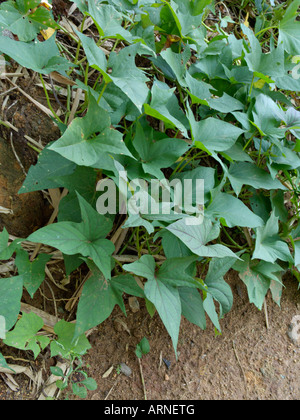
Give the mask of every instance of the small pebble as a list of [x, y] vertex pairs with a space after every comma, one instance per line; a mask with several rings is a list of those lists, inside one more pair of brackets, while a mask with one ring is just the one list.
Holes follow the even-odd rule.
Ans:
[[129, 305], [130, 308], [133, 313], [139, 312], [140, 308], [139, 302], [137, 298], [133, 296], [134, 297], [129, 297], [128, 301]]
[[172, 362], [168, 360], [164, 358], [162, 359], [168, 369], [170, 369], [171, 363]]
[[124, 363], [121, 363], [120, 366], [121, 371], [125, 376], [129, 377], [132, 373], [132, 372], [131, 368]]

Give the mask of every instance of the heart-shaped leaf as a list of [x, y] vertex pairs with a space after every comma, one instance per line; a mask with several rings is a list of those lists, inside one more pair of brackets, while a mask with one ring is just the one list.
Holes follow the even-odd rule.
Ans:
[[92, 166], [97, 163], [100, 155], [107, 152], [132, 156], [124, 143], [120, 132], [112, 128], [110, 118], [108, 112], [99, 107], [95, 99], [90, 94], [89, 101], [89, 107], [86, 116], [82, 118], [75, 118], [65, 132], [62, 137], [48, 148], [58, 153], [67, 159], [79, 165], [86, 166]]
[[85, 257], [91, 257], [94, 262], [103, 273], [106, 279], [111, 277], [111, 261], [110, 257], [114, 251], [114, 246], [111, 241], [104, 239], [112, 228], [112, 221], [101, 215], [95, 210], [78, 194], [77, 194], [81, 210], [81, 215], [82, 219], [81, 223], [66, 222], [61, 222], [43, 227], [29, 236], [28, 240], [34, 242], [43, 243], [57, 248], [67, 255], [71, 255], [80, 254]]

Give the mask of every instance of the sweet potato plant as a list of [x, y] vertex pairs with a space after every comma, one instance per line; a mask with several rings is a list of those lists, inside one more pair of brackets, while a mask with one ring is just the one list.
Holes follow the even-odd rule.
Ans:
[[[52, 354], [83, 354], [88, 347], [84, 333], [107, 319], [117, 304], [125, 314], [124, 295], [144, 298], [151, 317], [157, 311], [169, 334], [176, 352], [182, 315], [204, 330], [208, 316], [217, 330], [221, 331], [219, 320], [230, 311], [233, 301], [232, 290], [223, 278], [230, 269], [236, 270], [247, 287], [250, 302], [261, 310], [268, 291], [279, 306], [285, 277], [288, 271], [300, 281], [300, 256], [299, 187], [300, 164], [300, 118], [298, 93], [300, 89], [300, 24], [297, 18], [300, 0], [283, 2], [258, 0], [246, 3], [251, 15], [239, 4], [240, 17], [218, 12], [212, 0], [79, 0], [69, 3], [71, 13], [66, 17], [54, 17], [49, 5], [38, 0], [8, 0], [0, 3], [0, 49], [7, 67], [15, 62], [34, 73], [44, 90], [53, 121], [61, 130], [61, 138], [43, 147], [35, 166], [31, 167], [19, 193], [59, 189], [61, 196], [57, 218], [28, 237], [10, 241], [6, 229], [0, 235], [0, 260], [14, 259], [17, 275], [0, 279], [0, 336], [8, 346], [33, 350], [35, 358], [50, 343]], [[52, 337], [41, 335], [42, 321], [38, 316], [25, 314], [17, 322], [24, 287], [34, 297], [45, 277], [45, 267], [58, 251], [64, 260], [66, 275], [70, 275], [83, 265], [89, 273], [81, 291], [76, 313], [76, 325], [61, 320], [54, 329], [57, 335]], [[23, 245], [29, 243], [48, 245], [33, 258]], [[61, 80], [69, 82], [63, 97]], [[5, 359], [0, 357], [0, 364], [5, 366]]]

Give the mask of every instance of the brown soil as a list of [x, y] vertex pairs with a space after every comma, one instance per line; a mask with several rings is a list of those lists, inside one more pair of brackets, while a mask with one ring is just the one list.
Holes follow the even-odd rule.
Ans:
[[[41, 226], [46, 222], [45, 211], [47, 205], [40, 192], [17, 195], [24, 181], [25, 175], [16, 157], [23, 156], [25, 153], [16, 155], [13, 151], [11, 143], [5, 140], [0, 137], [0, 165], [1, 169], [0, 178], [0, 206], [10, 210], [12, 214], [0, 214], [0, 228], [1, 232], [4, 226], [9, 233], [18, 237], [25, 237]], [[34, 207], [35, 211], [31, 211]]]
[[[1, 231], [5, 226], [9, 233], [18, 237], [25, 237], [45, 224], [48, 220], [51, 214], [49, 204], [44, 198], [42, 192], [37, 192], [19, 195], [18, 192], [24, 181], [27, 173], [31, 165], [36, 163], [37, 158], [37, 154], [29, 145], [24, 135], [26, 135], [43, 144], [50, 142], [59, 138], [60, 133], [57, 127], [46, 114], [44, 114], [20, 92], [14, 89], [10, 94], [6, 106], [2, 106], [5, 96], [0, 97], [0, 107], [4, 107], [1, 119], [12, 124], [18, 131], [13, 130], [0, 125], [0, 206], [12, 211], [12, 214], [6, 214], [0, 213], [0, 227]], [[28, 77], [19, 79], [18, 84], [25, 92], [30, 91], [30, 95], [41, 103], [46, 105], [46, 101], [42, 97], [41, 90], [34, 87], [33, 81]], [[10, 88], [9, 84], [2, 81], [0, 85], [0, 93], [4, 93]], [[35, 209], [34, 213], [31, 208]]]
[[[144, 394], [141, 378], [139, 364], [134, 352], [136, 345], [144, 336], [148, 338], [151, 348], [150, 354], [143, 356], [141, 363], [148, 400], [200, 400], [204, 399], [221, 400], [239, 399], [264, 400], [296, 400], [300, 398], [300, 343], [292, 343], [288, 336], [289, 326], [294, 316], [300, 314], [300, 295], [297, 291], [298, 283], [294, 278], [287, 278], [280, 308], [268, 297], [267, 306], [269, 329], [266, 328], [266, 320], [264, 311], [259, 312], [254, 305], [249, 304], [246, 288], [233, 270], [226, 278], [232, 289], [234, 296], [234, 305], [230, 313], [221, 321], [222, 335], [215, 336], [212, 324], [208, 320], [208, 328], [204, 331], [182, 319], [178, 348], [178, 360], [176, 361], [170, 338], [156, 313], [152, 320], [144, 306], [136, 313], [132, 313], [129, 308], [126, 318], [119, 309], [115, 309], [111, 317], [98, 327], [90, 337], [92, 348], [83, 360], [90, 366], [88, 373], [98, 382], [98, 390], [88, 393], [88, 399], [127, 400], [144, 400]], [[119, 363], [125, 363], [133, 370], [130, 377], [117, 373]], [[114, 369], [109, 378], [103, 379], [103, 374], [113, 365]], [[162, 358], [171, 362], [169, 370]], [[123, 321], [126, 328], [115, 319]]]
[[[300, 295], [298, 289], [298, 282], [292, 277], [287, 276], [280, 309], [273, 301], [269, 295], [267, 299], [268, 329], [267, 329], [265, 311], [258, 311], [256, 307], [248, 302], [247, 291], [236, 272], [231, 271], [225, 278], [232, 288], [234, 296], [234, 304], [232, 309], [221, 321], [222, 335], [215, 336], [214, 328], [208, 319], [208, 328], [204, 331], [182, 319], [178, 348], [178, 360], [176, 361], [170, 338], [157, 313], [152, 320], [141, 300], [141, 310], [133, 314], [126, 301], [127, 318], [117, 306], [111, 317], [95, 329], [89, 338], [92, 347], [84, 357], [84, 370], [97, 381], [98, 390], [88, 392], [87, 400], [144, 400], [144, 393], [138, 360], [134, 352], [137, 344], [144, 336], [148, 338], [151, 348], [150, 353], [142, 358], [141, 362], [147, 396], [148, 400], [300, 400], [300, 341], [292, 342], [288, 335], [293, 318], [300, 313]], [[1, 379], [0, 373], [0, 400], [20, 399], [27, 400], [37, 398], [30, 391], [30, 380], [24, 375], [14, 376], [20, 388], [15, 392], [9, 389]], [[45, 379], [49, 374], [49, 366], [55, 364], [55, 360], [39, 356], [34, 362], [30, 353], [1, 347], [3, 354], [27, 359], [30, 366], [36, 371], [46, 366], [44, 373]], [[120, 363], [124, 363], [133, 371], [129, 377], [119, 372]], [[114, 369], [106, 379], [102, 377], [112, 365]], [[19, 361], [7, 360], [11, 363], [23, 364]], [[171, 363], [168, 369], [163, 359]]]

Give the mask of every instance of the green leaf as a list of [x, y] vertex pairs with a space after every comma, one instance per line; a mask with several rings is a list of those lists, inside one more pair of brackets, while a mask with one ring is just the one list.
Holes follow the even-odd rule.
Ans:
[[42, 26], [36, 23], [30, 24], [28, 17], [23, 15], [21, 11], [17, 10], [14, 3], [10, 2], [4, 2], [0, 7], [1, 18], [0, 23], [2, 28], [8, 29], [19, 37], [20, 41], [28, 42], [34, 39], [37, 33]]
[[204, 300], [203, 305], [205, 311], [208, 315], [210, 319], [214, 325], [217, 330], [221, 331], [221, 329], [219, 321], [219, 317], [216, 310], [215, 305], [212, 295], [208, 294]]
[[211, 1], [199, 0], [191, 2], [190, 0], [170, 0], [170, 2], [163, 0], [163, 2], [169, 6], [170, 10], [175, 21], [178, 29], [182, 37], [189, 36], [193, 36], [194, 31], [201, 26], [201, 18], [200, 14], [208, 3], [209, 5]]
[[110, 76], [115, 85], [119, 87], [124, 93], [133, 103], [142, 114], [142, 108], [147, 100], [149, 93], [149, 89], [146, 83], [149, 81], [144, 72], [135, 65], [135, 58], [139, 49], [139, 45], [135, 44], [122, 49], [118, 54], [111, 51], [108, 62], [108, 67], [112, 69]]
[[19, 40], [27, 42], [33, 40], [41, 29], [45, 29], [49, 27], [56, 29], [59, 27], [52, 17], [52, 13], [42, 6], [38, 8], [33, 12], [29, 9], [34, 9], [41, 3], [37, 0], [31, 1], [18, 1], [14, 2], [10, 1], [5, 2], [0, 5], [1, 21], [5, 28], [17, 35]]
[[123, 15], [116, 10], [112, 5], [102, 4], [95, 4], [95, 2], [89, 2], [89, 14], [94, 21], [101, 37], [110, 38], [114, 38], [124, 40], [131, 42], [132, 40], [132, 36], [129, 31], [128, 31], [122, 27]]
[[243, 185], [249, 185], [257, 189], [275, 190], [277, 189], [286, 190], [286, 186], [285, 188], [278, 179], [273, 179], [269, 173], [262, 169], [258, 167], [254, 164], [246, 162], [233, 163], [230, 168], [228, 173], [228, 177], [234, 190], [237, 195], [239, 195]]
[[85, 0], [74, 0], [73, 2], [77, 5], [78, 9], [83, 13], [87, 12], [88, 10], [88, 6]]
[[20, 12], [26, 13], [31, 9], [33, 9], [37, 7], [40, 3], [40, 1], [38, 0], [16, 0], [16, 2], [15, 2], [17, 7]]
[[192, 104], [198, 104], [207, 105], [208, 107], [208, 102], [211, 98], [211, 94], [210, 89], [213, 89], [213, 87], [207, 83], [206, 83], [191, 76], [189, 72], [187, 72], [185, 76], [185, 82], [188, 88], [188, 91], [187, 91], [191, 98], [192, 102]]
[[193, 114], [189, 111], [189, 120], [192, 134], [192, 138], [195, 146], [203, 150], [214, 151], [224, 151], [230, 149], [234, 145], [238, 138], [245, 131], [233, 125], [215, 118], [210, 117], [200, 121], [196, 122]]
[[145, 336], [140, 342], [141, 343], [138, 343], [136, 347], [136, 351], [135, 352], [138, 358], [142, 358], [142, 356], [148, 354], [150, 351], [150, 346], [149, 342]]
[[187, 273], [188, 268], [198, 259], [195, 255], [181, 258], [169, 258], [162, 264], [158, 272], [155, 274], [155, 265], [154, 258], [149, 255], [144, 255], [141, 259], [131, 264], [126, 264], [122, 267], [127, 271], [131, 271], [138, 276], [144, 277], [148, 279], [158, 279], [162, 282], [171, 286], [177, 287], [187, 287], [202, 288], [202, 284], [192, 278], [193, 277]]
[[219, 98], [215, 98], [207, 100], [209, 107], [223, 113], [227, 113], [235, 111], [240, 111], [244, 110], [244, 105], [238, 100], [228, 95], [225, 91], [222, 96]]
[[91, 276], [84, 285], [78, 306], [77, 313], [76, 327], [75, 334], [75, 338], [81, 335], [88, 329], [100, 324], [109, 317], [116, 305], [118, 305], [122, 308], [124, 304], [122, 298], [122, 294], [118, 289], [116, 290], [111, 286], [111, 282], [107, 282], [101, 272], [94, 270]]
[[265, 225], [262, 219], [251, 211], [242, 201], [232, 195], [220, 192], [214, 198], [212, 202], [208, 207], [206, 211], [206, 216], [209, 217], [221, 219], [221, 218], [225, 219], [227, 226], [230, 227], [237, 226], [254, 228]]
[[189, 183], [191, 182], [192, 191], [185, 192], [187, 193], [185, 194], [191, 196], [191, 201], [193, 205], [200, 204], [205, 204], [203, 203], [197, 203], [197, 180], [203, 180], [204, 184], [204, 201], [207, 201], [210, 197], [210, 191], [214, 189], [215, 183], [215, 175], [216, 171], [214, 168], [201, 166], [198, 165], [195, 169], [178, 173], [176, 173], [172, 176], [170, 180], [177, 179], [182, 182], [183, 190], [183, 202], [184, 204], [185, 184], [185, 180], [189, 180], [188, 187], [190, 187]]
[[35, 41], [37, 42], [27, 43], [13, 40], [4, 36], [0, 36], [0, 51], [6, 54], [22, 66], [42, 74], [48, 74], [54, 71], [64, 74], [72, 65], [68, 60], [60, 56], [58, 48], [55, 42], [55, 37], [53, 36], [49, 39], [43, 42]]
[[[147, 173], [154, 175], [156, 178], [160, 179], [164, 178], [164, 173], [159, 169], [163, 168], [167, 168], [173, 164], [181, 156], [189, 149], [189, 145], [182, 140], [174, 138], [167, 138], [156, 141], [151, 137], [147, 137], [143, 130], [142, 126], [138, 123], [135, 137], [133, 143], [134, 148], [138, 153], [143, 169]], [[155, 132], [151, 134], [155, 137]]]
[[23, 283], [28, 292], [32, 298], [39, 287], [45, 278], [45, 267], [47, 262], [51, 259], [51, 255], [45, 254], [39, 254], [35, 260], [31, 262], [29, 259], [28, 253], [21, 248], [17, 253], [15, 263], [18, 269], [18, 274], [23, 276]]
[[3, 355], [0, 352], [0, 368], [9, 369], [13, 372], [16, 372], [11, 368], [10, 368], [5, 359]]
[[92, 208], [90, 204], [85, 201], [79, 194], [77, 194], [80, 206], [82, 221], [81, 223], [65, 222], [61, 222], [43, 227], [29, 236], [28, 240], [34, 242], [43, 243], [52, 246], [61, 250], [64, 254], [69, 255], [80, 254], [85, 257], [91, 257], [95, 263], [103, 273], [106, 278], [110, 278], [111, 274], [111, 262], [110, 257], [114, 250], [114, 246], [111, 241], [104, 239], [112, 228], [112, 222]]
[[179, 295], [178, 289], [167, 284], [165, 284], [161, 281], [153, 276], [151, 276], [145, 285], [144, 290], [145, 295], [155, 306], [158, 312], [160, 317], [166, 328], [171, 337], [174, 349], [177, 355], [177, 347], [181, 317], [181, 303]]
[[60, 377], [64, 377], [64, 373], [62, 369], [60, 367], [56, 366], [51, 366], [50, 369], [51, 373], [56, 376]]
[[278, 42], [279, 44], [283, 43], [285, 49], [289, 54], [294, 55], [299, 54], [300, 48], [300, 23], [296, 19], [298, 15], [298, 9], [300, 5], [300, 0], [293, 0], [290, 4], [288, 8], [286, 9], [285, 14], [283, 18], [279, 24], [279, 35]]
[[107, 67], [108, 65], [106, 57], [104, 53], [97, 45], [93, 39], [85, 35], [78, 31], [76, 31], [76, 35], [77, 34], [81, 42], [85, 52], [89, 65], [90, 66], [101, 72], [101, 73], [106, 84], [112, 81], [111, 77], [107, 72]]
[[[188, 247], [178, 238], [170, 232], [166, 230], [162, 230], [164, 231], [159, 232], [159, 234], [162, 238], [162, 243], [164, 251], [166, 258], [177, 258], [191, 256], [192, 253]], [[155, 236], [154, 241], [157, 240]]]
[[94, 207], [95, 207], [98, 196], [96, 191], [97, 173], [93, 168], [81, 166], [77, 166], [75, 170], [72, 174], [55, 178], [58, 183], [69, 191], [69, 194], [63, 198], [60, 202], [59, 208], [58, 221], [64, 221], [81, 222], [81, 212], [79, 202], [77, 197], [77, 193], [81, 195], [84, 199]]
[[193, 253], [199, 256], [220, 258], [227, 257], [233, 257], [238, 258], [230, 249], [220, 244], [206, 245], [209, 242], [217, 238], [220, 230], [218, 226], [213, 224], [209, 219], [205, 218], [202, 224], [191, 225], [187, 225], [184, 219], [182, 219], [165, 228], [179, 238]]
[[198, 326], [203, 329], [207, 328], [206, 327], [206, 321], [204, 309], [203, 305], [203, 301], [199, 292], [197, 289], [193, 289], [189, 287], [181, 287], [177, 290], [179, 290], [179, 294], [181, 302], [182, 310], [182, 315], [190, 322]]
[[147, 231], [149, 234], [150, 235], [154, 232], [154, 228], [152, 224], [148, 221], [143, 218], [138, 214], [129, 214], [129, 216], [123, 226], [124, 228], [137, 227], [144, 226]]
[[51, 358], [59, 355], [64, 358], [70, 358], [70, 355], [79, 355], [81, 356], [85, 354], [87, 350], [91, 348], [90, 344], [84, 333], [74, 339], [75, 328], [75, 324], [64, 321], [66, 320], [61, 320], [54, 326], [54, 330], [57, 336], [56, 340], [51, 341], [50, 346], [51, 354]]
[[[279, 221], [286, 223], [288, 219], [288, 211], [285, 205], [285, 195], [283, 191], [279, 190], [280, 191], [273, 191], [271, 195], [270, 196], [270, 201], [271, 201], [275, 216], [279, 217]], [[269, 217], [270, 212], [269, 211], [268, 216], [265, 220], [266, 222]]]
[[249, 265], [249, 257], [248, 259], [248, 263], [246, 259], [246, 263], [244, 266], [244, 270], [240, 271], [239, 276], [244, 283], [247, 287], [248, 295], [250, 303], [253, 303], [261, 310], [266, 295], [270, 285], [270, 280], [260, 275], [251, 269]]
[[246, 35], [250, 42], [251, 47], [251, 51], [249, 54], [245, 49], [245, 59], [247, 63], [249, 68], [257, 77], [262, 78], [264, 75], [272, 78], [280, 76], [285, 74], [284, 63], [284, 49], [280, 43], [277, 48], [275, 48], [267, 54], [263, 53], [258, 38], [254, 35], [253, 31], [248, 28], [244, 25], [242, 25], [242, 29], [244, 34]]
[[278, 234], [279, 229], [278, 224], [279, 218], [275, 216], [275, 212], [272, 211], [271, 215], [265, 226], [257, 228], [257, 236], [255, 244], [255, 248], [252, 259], [260, 259], [268, 262], [273, 263], [278, 259], [284, 261], [293, 262], [287, 243], [281, 240]]
[[283, 138], [285, 135], [285, 129], [279, 127], [281, 122], [284, 118], [284, 114], [274, 101], [266, 95], [261, 94], [256, 98], [255, 109], [253, 112], [253, 119], [254, 123], [251, 123], [256, 127], [257, 127], [261, 134], [270, 136], [278, 138]]
[[97, 163], [100, 154], [107, 152], [131, 156], [131, 154], [123, 142], [122, 138], [122, 134], [118, 131], [110, 127], [111, 123], [110, 118], [107, 112], [99, 106], [94, 98], [90, 95], [89, 100], [89, 107], [86, 116], [82, 118], [75, 118], [69, 126], [61, 138], [51, 145], [49, 149], [58, 153], [67, 159], [81, 166], [92, 166]]
[[156, 277], [165, 283], [175, 287], [187, 287], [202, 288], [202, 285], [197, 281], [192, 278], [186, 271], [198, 258], [196, 255], [180, 258], [170, 258], [165, 261], [160, 268], [158, 273]]
[[281, 112], [278, 118], [282, 119], [285, 122], [286, 126], [294, 136], [298, 139], [300, 139], [300, 129], [295, 127], [300, 127], [300, 112], [291, 107], [285, 112]]
[[204, 282], [207, 287], [207, 292], [211, 294], [214, 299], [220, 304], [220, 319], [225, 314], [229, 312], [232, 306], [233, 302], [233, 297], [231, 289], [229, 285], [225, 281], [223, 277], [236, 262], [235, 258], [228, 257], [220, 259], [218, 258], [213, 258], [210, 263], [208, 272], [205, 278]]
[[277, 170], [288, 169], [288, 170], [292, 169], [295, 169], [300, 167], [300, 159], [297, 153], [293, 152], [290, 148], [286, 147], [281, 147], [280, 150], [276, 147], [273, 147], [272, 152], [272, 157], [270, 157], [270, 161], [273, 167], [274, 165]]
[[89, 390], [92, 391], [96, 390], [98, 386], [96, 381], [93, 378], [89, 377], [80, 382], [83, 385]]
[[77, 316], [75, 334], [75, 338], [82, 334], [87, 330], [101, 323], [110, 316], [116, 304], [125, 312], [124, 302], [122, 296], [125, 293], [135, 296], [144, 297], [144, 293], [132, 276], [128, 275], [121, 275], [113, 278], [109, 281], [107, 281], [99, 270], [91, 264], [92, 276], [85, 282], [79, 302], [77, 312]]
[[258, 263], [256, 262], [258, 261], [250, 262], [250, 256], [251, 255], [247, 254], [242, 257], [242, 261], [237, 262], [234, 267], [239, 272], [239, 276], [244, 283], [247, 287], [248, 294], [250, 303], [254, 303], [257, 307], [257, 308], [261, 310], [266, 294], [270, 287], [272, 280], [278, 282], [279, 282], [279, 278], [275, 275], [283, 271], [279, 265], [262, 261]]
[[145, 355], [149, 353], [150, 351], [150, 346], [149, 342], [145, 336], [140, 342], [141, 343], [139, 343], [143, 354]]
[[57, 179], [57, 178], [72, 174], [77, 166], [74, 163], [66, 159], [59, 154], [50, 150], [46, 146], [39, 154], [37, 164], [30, 167], [26, 178], [18, 193], [20, 194], [47, 189], [55, 188], [64, 186]]
[[45, 336], [38, 336], [37, 334], [39, 330], [43, 327], [44, 323], [40, 317], [33, 313], [23, 313], [22, 317], [17, 323], [13, 330], [8, 332], [4, 341], [5, 344], [22, 350], [29, 350], [33, 351], [35, 360], [41, 351], [50, 343], [50, 339]]
[[142, 358], [143, 354], [141, 349], [139, 345], [139, 343], [136, 347], [135, 352], [136, 356], [140, 359]]
[[229, 161], [232, 162], [234, 161], [243, 162], [248, 162], [252, 163], [253, 162], [251, 158], [243, 149], [242, 145], [238, 143], [235, 143], [232, 147], [224, 152], [219, 153]]
[[185, 115], [182, 110], [179, 106], [177, 99], [174, 93], [176, 88], [172, 88], [170, 89], [168, 85], [162, 82], [156, 80], [153, 85], [151, 91], [152, 96], [151, 100], [150, 105], [144, 103], [144, 109], [146, 114], [155, 118], [161, 120], [172, 127], [175, 127], [179, 129], [185, 137], [188, 137], [187, 130], [188, 125], [188, 121]]
[[9, 236], [9, 235], [5, 227], [4, 227], [2, 232], [0, 234], [0, 260], [6, 260], [10, 259], [13, 254], [16, 250], [20, 248], [22, 240], [20, 239], [12, 241], [8, 246]]
[[73, 382], [72, 385], [72, 390], [74, 394], [75, 395], [79, 397], [79, 398], [83, 398], [83, 399], [87, 397], [87, 389], [79, 383], [75, 382]]
[[146, 278], [148, 280], [144, 287], [144, 292], [147, 299], [155, 305], [160, 317], [172, 339], [174, 349], [176, 354], [181, 316], [181, 304], [178, 289], [166, 283], [163, 277], [164, 273], [164, 268], [157, 276], [155, 273], [155, 261], [153, 257], [149, 255], [145, 255], [137, 261], [131, 264], [127, 264], [123, 266], [124, 270], [132, 272], [136, 275]]
[[178, 54], [175, 53], [169, 48], [161, 52], [161, 56], [168, 64], [174, 73], [178, 81], [181, 86], [185, 86], [185, 80], [186, 66], [191, 56], [191, 52], [189, 47], [186, 47], [182, 53], [178, 53]]
[[272, 209], [271, 206], [270, 199], [263, 194], [263, 192], [258, 191], [251, 188], [250, 190], [253, 194], [249, 201], [252, 211], [257, 215], [262, 218], [265, 223], [269, 218]]
[[0, 278], [0, 294], [1, 298], [0, 303], [0, 316], [4, 316], [6, 331], [9, 331], [13, 326], [17, 320], [21, 305], [21, 300], [23, 289], [23, 276], [16, 276], [9, 278]]

